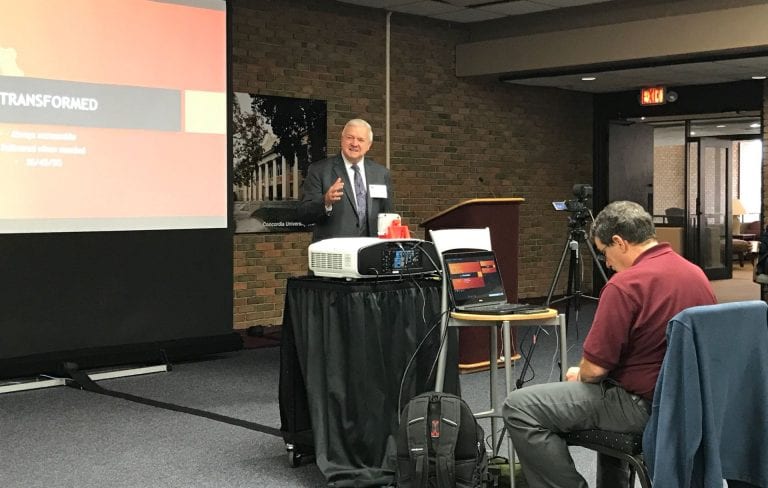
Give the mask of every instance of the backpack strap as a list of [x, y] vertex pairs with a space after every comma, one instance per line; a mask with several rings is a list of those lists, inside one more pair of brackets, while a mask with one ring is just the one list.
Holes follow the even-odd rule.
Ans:
[[411, 462], [411, 471], [413, 474], [413, 483], [411, 486], [415, 488], [427, 488], [427, 484], [429, 472], [428, 451], [428, 415], [429, 397], [421, 395], [411, 400], [408, 405], [407, 424], [406, 428], [409, 454]]
[[455, 488], [455, 449], [461, 422], [460, 405], [461, 400], [452, 396], [442, 396], [441, 401], [440, 424], [440, 435], [434, 446], [436, 461], [437, 488]]

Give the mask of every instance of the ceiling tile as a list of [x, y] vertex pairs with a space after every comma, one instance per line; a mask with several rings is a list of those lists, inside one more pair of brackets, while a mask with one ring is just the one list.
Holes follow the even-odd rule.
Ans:
[[554, 9], [555, 7], [544, 5], [543, 4], [525, 0], [519, 1], [510, 1], [491, 5], [487, 5], [482, 7], [484, 10], [488, 10], [506, 15], [520, 15]]
[[434, 15], [458, 10], [461, 8], [446, 3], [427, 0], [423, 1], [412, 2], [400, 5], [392, 6], [388, 9], [390, 10], [398, 12], [424, 16], [434, 16]]
[[388, 8], [394, 6], [412, 3], [418, 3], [414, 0], [338, 0], [339, 2], [375, 8]]
[[[614, 71], [594, 73], [575, 74], [515, 80], [512, 83], [537, 86], [549, 86], [572, 90], [595, 93], [623, 91], [658, 85], [670, 87], [689, 85], [720, 83], [749, 80], [755, 65], [759, 66], [768, 63], [768, 57], [743, 59], [744, 66], [737, 66], [723, 65], [723, 63], [732, 63], [739, 60], [694, 63], [629, 69]], [[584, 82], [579, 79], [584, 75], [592, 75], [597, 77], [596, 81]]]
[[550, 7], [557, 8], [563, 8], [568, 7], [581, 6], [590, 4], [607, 2], [613, 0], [530, 0], [535, 3], [539, 3]]
[[750, 75], [764, 75], [768, 74], [768, 57], [763, 57], [761, 58], [744, 58], [716, 61], [715, 64], [726, 69], [738, 69], [750, 73]]
[[444, 0], [445, 2], [453, 5], [465, 7], [470, 6], [489, 3], [489, 0]]
[[433, 17], [442, 20], [464, 23], [481, 21], [494, 19], [504, 17], [504, 13], [498, 13], [489, 11], [482, 9], [470, 8], [472, 9], [464, 9], [456, 11], [433, 15]]

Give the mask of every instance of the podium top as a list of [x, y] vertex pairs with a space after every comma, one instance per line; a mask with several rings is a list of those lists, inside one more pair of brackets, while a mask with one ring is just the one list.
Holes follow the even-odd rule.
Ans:
[[526, 200], [520, 197], [507, 197], [505, 198], [479, 198], [466, 200], [436, 214], [420, 224], [418, 225], [421, 227], [425, 227], [430, 222], [454, 211], [460, 208], [480, 204], [486, 205], [487, 204], [493, 205], [498, 204], [522, 203]]

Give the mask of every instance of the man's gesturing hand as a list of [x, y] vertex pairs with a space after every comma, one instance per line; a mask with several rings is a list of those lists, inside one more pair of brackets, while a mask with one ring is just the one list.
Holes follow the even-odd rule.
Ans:
[[340, 201], [343, 195], [343, 188], [344, 184], [342, 178], [337, 178], [337, 179], [324, 195], [324, 202], [327, 208], [334, 203]]

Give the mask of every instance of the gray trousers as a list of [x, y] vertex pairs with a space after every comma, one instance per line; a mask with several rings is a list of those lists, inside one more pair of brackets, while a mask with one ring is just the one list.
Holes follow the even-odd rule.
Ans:
[[[531, 488], [587, 488], [588, 484], [577, 471], [565, 441], [558, 434], [580, 430], [597, 429], [619, 432], [643, 432], [649, 417], [648, 401], [609, 382], [605, 381], [599, 384], [576, 382], [560, 382], [532, 386], [513, 391], [507, 398], [502, 411], [505, 423], [521, 463], [524, 475]], [[597, 488], [619, 488], [628, 486], [628, 468], [625, 463], [613, 458], [598, 455]]]

